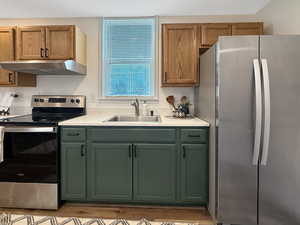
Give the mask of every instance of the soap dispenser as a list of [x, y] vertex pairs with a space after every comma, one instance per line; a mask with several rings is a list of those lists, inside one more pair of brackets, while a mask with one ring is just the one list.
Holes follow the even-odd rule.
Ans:
[[142, 108], [142, 115], [144, 116], [148, 116], [148, 104], [147, 106], [146, 101], [143, 101]]

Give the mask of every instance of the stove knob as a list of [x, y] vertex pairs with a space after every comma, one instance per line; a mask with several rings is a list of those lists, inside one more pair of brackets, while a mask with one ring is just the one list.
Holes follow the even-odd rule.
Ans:
[[35, 97], [34, 102], [39, 102], [39, 100], [40, 99], [36, 98]]
[[76, 99], [76, 103], [79, 104], [80, 103], [80, 99]]
[[76, 101], [73, 99], [71, 99], [70, 102], [73, 103]]
[[38, 101], [43, 102], [44, 102], [44, 99], [41, 99]]

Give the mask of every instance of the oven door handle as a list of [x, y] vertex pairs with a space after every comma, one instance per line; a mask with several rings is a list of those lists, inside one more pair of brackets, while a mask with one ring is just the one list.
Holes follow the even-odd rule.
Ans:
[[5, 127], [4, 129], [5, 133], [57, 133], [57, 128], [55, 127], [35, 127], [19, 126], [15, 126], [13, 127]]

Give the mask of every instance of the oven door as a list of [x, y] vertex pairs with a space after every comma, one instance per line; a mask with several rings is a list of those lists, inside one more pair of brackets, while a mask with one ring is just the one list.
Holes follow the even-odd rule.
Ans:
[[0, 182], [11, 182], [34, 183], [58, 183], [58, 136], [56, 127], [23, 127], [17, 126], [13, 127], [5, 127], [4, 144], [4, 161], [0, 163]]

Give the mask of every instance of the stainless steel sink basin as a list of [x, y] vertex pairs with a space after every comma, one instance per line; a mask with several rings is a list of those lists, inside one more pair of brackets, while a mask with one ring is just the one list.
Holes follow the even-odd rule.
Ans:
[[161, 121], [160, 116], [140, 116], [138, 117], [134, 116], [118, 115], [117, 116], [113, 116], [113, 117], [103, 122], [155, 122], [159, 123]]

